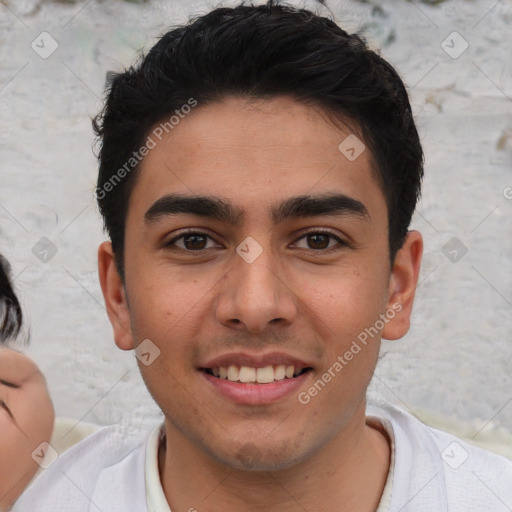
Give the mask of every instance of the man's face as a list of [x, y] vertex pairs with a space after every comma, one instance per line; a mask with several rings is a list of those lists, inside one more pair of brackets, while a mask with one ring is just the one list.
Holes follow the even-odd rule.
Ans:
[[[309, 458], [337, 436], [348, 435], [364, 417], [365, 394], [378, 357], [382, 322], [377, 322], [396, 300], [389, 263], [387, 209], [384, 195], [371, 169], [369, 150], [364, 151], [355, 159], [349, 159], [337, 148], [352, 131], [338, 129], [318, 111], [284, 97], [250, 103], [238, 97], [198, 107], [169, 132], [145, 158], [130, 198], [125, 231], [125, 290], [119, 289], [119, 302], [127, 301], [125, 314], [109, 310], [118, 346], [129, 350], [148, 338], [161, 352], [151, 364], [139, 366], [150, 393], [166, 415], [167, 428], [183, 441], [200, 447], [203, 453], [232, 467], [244, 469], [281, 469]], [[218, 198], [243, 215], [229, 220], [207, 205], [207, 216], [179, 211], [167, 196]], [[314, 201], [301, 208], [286, 208], [299, 196], [317, 197], [345, 196], [315, 209]], [[352, 350], [353, 358], [344, 357], [362, 332], [377, 325], [379, 333]], [[283, 368], [291, 366], [298, 376], [282, 378]], [[264, 383], [236, 382], [253, 378], [256, 373]], [[324, 375], [324, 385], [308, 391]], [[396, 319], [385, 323], [388, 330]]]

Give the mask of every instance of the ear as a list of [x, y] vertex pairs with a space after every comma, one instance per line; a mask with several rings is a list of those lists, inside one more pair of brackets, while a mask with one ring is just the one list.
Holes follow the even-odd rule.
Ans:
[[98, 262], [99, 278], [108, 316], [113, 329], [115, 342], [118, 347], [123, 350], [130, 350], [134, 348], [133, 338], [131, 330], [130, 315], [124, 285], [117, 269], [111, 242], [107, 241], [99, 245], [98, 254]]
[[386, 324], [382, 332], [382, 337], [389, 340], [394, 340], [403, 337], [408, 331], [410, 327], [410, 318], [412, 311], [415, 293], [418, 281], [421, 261], [423, 250], [423, 240], [421, 234], [417, 231], [409, 231], [403, 246], [397, 253], [394, 261], [389, 283], [387, 311], [394, 311], [395, 315]]

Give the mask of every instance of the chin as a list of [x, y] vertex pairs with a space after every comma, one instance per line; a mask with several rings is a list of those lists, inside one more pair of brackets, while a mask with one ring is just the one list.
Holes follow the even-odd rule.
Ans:
[[215, 451], [215, 453], [209, 450], [209, 455], [218, 462], [234, 470], [240, 471], [257, 472], [274, 472], [288, 469], [308, 459], [313, 453], [306, 452], [303, 445], [286, 441], [269, 445], [268, 440], [264, 440], [261, 445], [254, 442], [234, 443], [224, 451]]

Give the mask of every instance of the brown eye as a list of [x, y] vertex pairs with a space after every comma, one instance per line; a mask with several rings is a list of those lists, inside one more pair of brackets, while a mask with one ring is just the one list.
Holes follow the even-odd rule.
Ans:
[[205, 243], [207, 237], [206, 237], [202, 235], [192, 234], [194, 235], [188, 235], [184, 237], [183, 238], [185, 247], [190, 250], [193, 250], [204, 249]]
[[327, 248], [329, 244], [329, 240], [330, 236], [325, 234], [309, 234], [311, 235], [307, 235], [310, 247], [314, 249], [323, 249]]
[[199, 252], [199, 251], [214, 247], [219, 247], [214, 244], [207, 248], [208, 240], [213, 240], [210, 236], [205, 233], [199, 232], [192, 232], [192, 231], [180, 235], [174, 238], [165, 245], [168, 247], [172, 247], [174, 246], [184, 251], [195, 252]]
[[[298, 240], [306, 240], [306, 247], [302, 246], [301, 248], [305, 249], [309, 249], [317, 251], [329, 252], [332, 250], [336, 250], [347, 245], [340, 238], [329, 231], [312, 231], [307, 233], [302, 237]], [[335, 243], [331, 245], [331, 241], [335, 241]]]

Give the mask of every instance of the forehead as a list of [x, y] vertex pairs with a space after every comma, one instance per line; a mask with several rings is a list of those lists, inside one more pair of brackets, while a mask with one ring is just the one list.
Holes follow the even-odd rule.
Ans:
[[16, 383], [19, 384], [27, 380], [40, 373], [40, 371], [35, 363], [27, 356], [15, 350], [4, 348], [0, 348], [0, 380], [12, 380]]
[[[329, 193], [335, 190], [364, 203], [384, 203], [384, 198], [372, 167], [372, 159], [353, 123], [333, 123], [323, 110], [300, 103], [288, 97], [249, 100], [237, 97], [228, 97], [220, 102], [203, 105], [199, 105], [159, 138], [155, 136], [155, 126], [149, 135], [156, 143], [144, 158], [130, 200], [144, 197], [148, 202], [172, 191], [193, 195], [216, 195], [238, 199], [242, 210], [263, 208], [263, 203], [275, 202], [278, 197]], [[346, 151], [347, 143], [352, 153]]]

